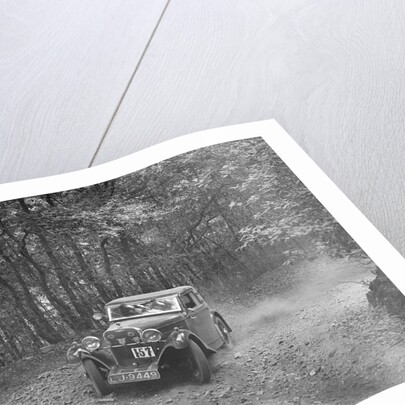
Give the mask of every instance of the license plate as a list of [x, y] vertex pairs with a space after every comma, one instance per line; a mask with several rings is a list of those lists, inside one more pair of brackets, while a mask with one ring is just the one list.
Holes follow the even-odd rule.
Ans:
[[139, 381], [148, 380], [152, 380], [159, 379], [160, 375], [158, 371], [140, 371], [138, 372], [131, 372], [109, 375], [108, 380], [109, 384], [118, 384], [122, 383]]
[[146, 347], [141, 347], [131, 348], [133, 354], [135, 358], [139, 359], [143, 358], [147, 358], [154, 357], [156, 356], [152, 347], [150, 346], [144, 346]]

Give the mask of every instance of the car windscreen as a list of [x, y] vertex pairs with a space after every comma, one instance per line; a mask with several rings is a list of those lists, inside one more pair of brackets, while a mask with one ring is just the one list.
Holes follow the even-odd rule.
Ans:
[[166, 296], [152, 299], [140, 300], [129, 300], [124, 303], [113, 305], [107, 307], [107, 313], [110, 321], [122, 320], [123, 319], [141, 317], [149, 316], [166, 313], [179, 312], [182, 310], [178, 300], [177, 296]]

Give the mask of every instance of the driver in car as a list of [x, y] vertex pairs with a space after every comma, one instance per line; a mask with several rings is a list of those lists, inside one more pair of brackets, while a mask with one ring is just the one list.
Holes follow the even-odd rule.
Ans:
[[129, 304], [125, 304], [120, 306], [120, 310], [121, 314], [123, 317], [127, 317], [136, 315], [140, 315], [143, 311], [141, 309]]

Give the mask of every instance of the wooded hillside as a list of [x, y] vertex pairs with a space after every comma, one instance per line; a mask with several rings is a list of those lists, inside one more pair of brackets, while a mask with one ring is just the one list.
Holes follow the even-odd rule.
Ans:
[[115, 180], [76, 190], [0, 203], [0, 366], [36, 351], [38, 347], [63, 341], [84, 330], [100, 326], [92, 318], [93, 311], [102, 308], [105, 302], [117, 297], [167, 288], [183, 284], [193, 284], [203, 289], [219, 291], [227, 286], [238, 287], [267, 270], [276, 271], [281, 264], [303, 258], [312, 259], [321, 253], [336, 257], [358, 253], [360, 249], [262, 139], [257, 138], [212, 146], [179, 156]]

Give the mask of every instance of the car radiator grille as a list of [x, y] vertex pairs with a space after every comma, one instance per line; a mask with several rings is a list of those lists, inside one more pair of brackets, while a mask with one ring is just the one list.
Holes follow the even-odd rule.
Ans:
[[141, 341], [140, 331], [134, 328], [126, 328], [124, 329], [108, 330], [104, 332], [104, 339], [112, 346], [123, 346], [131, 344], [140, 343]]
[[[117, 363], [122, 367], [133, 367], [146, 366], [150, 364], [159, 356], [161, 348], [161, 343], [143, 343], [141, 339], [140, 332], [134, 328], [126, 328], [124, 329], [119, 329], [107, 331], [104, 334], [104, 338], [110, 345], [110, 349]], [[149, 345], [153, 350], [156, 357], [136, 358], [131, 348], [144, 347]]]

